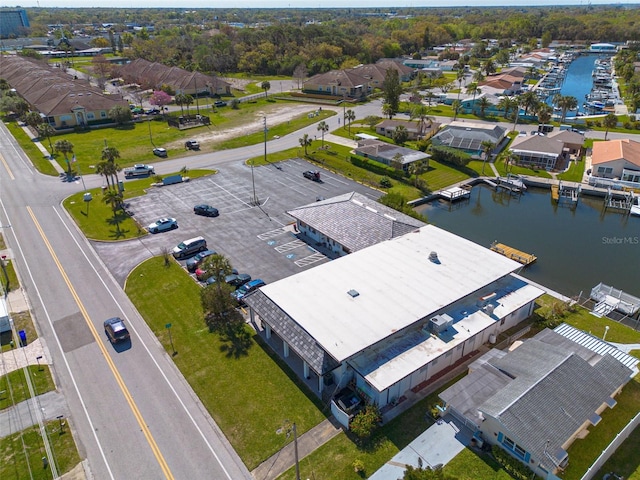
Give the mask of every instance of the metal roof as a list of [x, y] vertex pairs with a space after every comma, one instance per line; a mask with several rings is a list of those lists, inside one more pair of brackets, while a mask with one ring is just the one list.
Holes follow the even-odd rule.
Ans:
[[[519, 269], [521, 265], [477, 244], [431, 225], [427, 225], [401, 237], [386, 241], [263, 287], [261, 291], [307, 332], [337, 361], [342, 361], [464, 297]], [[436, 256], [435, 262], [429, 258], [433, 251]], [[352, 289], [358, 295], [350, 295]]]

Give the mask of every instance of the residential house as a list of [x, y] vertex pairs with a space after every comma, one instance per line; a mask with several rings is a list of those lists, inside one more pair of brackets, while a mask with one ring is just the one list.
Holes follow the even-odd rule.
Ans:
[[427, 162], [431, 156], [423, 152], [374, 139], [363, 139], [357, 141], [357, 147], [353, 150], [357, 154], [384, 164], [390, 166], [394, 166], [397, 164], [405, 171], [409, 171], [409, 164], [419, 161], [423, 161]]
[[338, 98], [347, 98], [355, 100], [361, 100], [367, 97], [370, 87], [370, 79], [363, 76], [352, 69], [345, 69], [341, 70], [334, 70], [324, 73], [315, 75], [311, 77], [304, 82], [302, 92], [310, 94], [318, 94]]
[[124, 79], [125, 83], [137, 84], [146, 89], [159, 89], [164, 85], [169, 86], [174, 92], [194, 96], [218, 96], [231, 94], [231, 85], [218, 77], [206, 75], [199, 72], [193, 72], [176, 67], [169, 67], [160, 63], [152, 62], [139, 58], [119, 68], [119, 75]]
[[569, 460], [567, 450], [576, 438], [583, 437], [588, 428], [599, 423], [604, 409], [616, 406], [614, 398], [637, 371], [638, 360], [618, 350], [613, 346], [563, 323], [554, 331], [545, 329], [532, 338], [514, 343], [509, 350], [492, 349], [470, 365], [468, 375], [438, 395], [445, 405], [444, 411], [452, 414], [475, 432], [476, 441], [498, 445], [530, 468], [544, 479], [557, 479], [556, 474], [565, 468]]
[[525, 75], [525, 69], [521, 67], [513, 67], [504, 70], [497, 74], [488, 76], [481, 82], [479, 84], [483, 89], [489, 87], [503, 95], [512, 95], [521, 93]]
[[475, 156], [482, 156], [484, 149], [481, 142], [487, 141], [493, 143], [498, 148], [505, 138], [507, 130], [497, 125], [487, 124], [477, 122], [455, 121], [447, 125], [432, 137], [432, 144], [435, 146], [443, 146], [458, 149]]
[[592, 175], [598, 177], [613, 179], [617, 179], [634, 184], [640, 184], [640, 142], [628, 139], [619, 139], [600, 142], [594, 142], [591, 155]]
[[[323, 396], [348, 387], [353, 390], [352, 403], [357, 403], [358, 398], [378, 405], [388, 418], [400, 410], [396, 405], [459, 362], [474, 354], [489, 339], [521, 322], [532, 313], [535, 299], [542, 294], [542, 290], [511, 274], [521, 268], [520, 264], [477, 244], [431, 225], [425, 225], [401, 236], [384, 241], [265, 286], [245, 298], [251, 320], [266, 343], [279, 354], [313, 392], [330, 403], [332, 412], [343, 425], [348, 426], [351, 413], [338, 402]], [[328, 210], [347, 237], [356, 218]], [[366, 207], [359, 212], [366, 214]]]
[[409, 140], [415, 140], [423, 138], [427, 139], [434, 135], [439, 129], [441, 124], [429, 120], [425, 122], [417, 121], [411, 121], [399, 119], [386, 119], [376, 125], [376, 133], [392, 139], [395, 130], [399, 125], [405, 128], [409, 136]]
[[[386, 240], [392, 239], [424, 226], [424, 222], [397, 211], [359, 193], [353, 192], [296, 208], [286, 212], [296, 220], [296, 227], [298, 231], [313, 241], [331, 250], [334, 254], [341, 256], [358, 251]], [[345, 230], [345, 219], [353, 220]]]
[[108, 112], [117, 105], [127, 107], [127, 103], [121, 95], [110, 95], [93, 86], [87, 81], [70, 76], [58, 68], [53, 68], [46, 63], [23, 57], [6, 55], [2, 57], [0, 64], [0, 77], [5, 79], [30, 106], [32, 110], [39, 112], [53, 128], [58, 129], [81, 127], [111, 123]]
[[518, 156], [518, 164], [537, 169], [554, 170], [562, 157], [564, 152], [564, 144], [562, 141], [541, 135], [536, 134], [529, 136], [520, 136], [516, 137], [508, 150]]

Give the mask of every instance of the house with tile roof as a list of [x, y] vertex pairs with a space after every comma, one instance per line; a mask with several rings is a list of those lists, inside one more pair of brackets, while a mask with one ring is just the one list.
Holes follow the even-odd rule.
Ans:
[[[413, 396], [448, 369], [472, 355], [493, 336], [516, 325], [531, 314], [535, 301], [544, 291], [511, 274], [521, 268], [520, 264], [479, 245], [430, 224], [369, 246], [370, 240], [364, 240], [363, 247], [352, 253], [265, 286], [245, 298], [251, 320], [267, 345], [274, 349], [312, 391], [330, 404], [331, 411], [343, 425], [348, 426], [350, 417], [349, 405], [359, 401], [377, 404], [389, 419], [400, 411], [402, 402]], [[351, 213], [368, 215], [366, 207], [355, 212], [329, 211], [323, 222], [332, 222], [342, 238], [350, 237], [352, 224], [358, 221]], [[378, 220], [385, 225], [383, 238], [392, 236], [390, 219], [383, 217]], [[348, 406], [335, 397], [346, 388], [351, 389]], [[353, 232], [357, 246], [363, 233]], [[375, 236], [378, 230], [375, 226], [369, 230]], [[403, 230], [409, 226], [398, 224]]]
[[521, 93], [524, 81], [525, 73], [525, 69], [521, 67], [512, 67], [493, 75], [487, 76], [483, 81], [479, 83], [479, 86], [483, 87], [489, 87], [504, 95], [511, 95]]
[[231, 85], [218, 77], [203, 74], [199, 72], [185, 70], [177, 67], [170, 67], [157, 62], [152, 62], [139, 58], [119, 68], [119, 74], [126, 83], [138, 84], [145, 89], [159, 89], [164, 85], [171, 87], [175, 92], [195, 96], [218, 96], [231, 94]]
[[443, 146], [458, 149], [475, 156], [481, 156], [483, 152], [482, 141], [489, 141], [498, 147], [505, 138], [506, 134], [506, 130], [498, 125], [487, 124], [478, 122], [454, 121], [447, 125], [432, 137], [432, 142], [434, 146]]
[[640, 184], [640, 142], [628, 139], [620, 139], [598, 142], [594, 142], [592, 149], [591, 158], [592, 171], [591, 175], [604, 178], [617, 179], [634, 184]]
[[[355, 192], [352, 192], [296, 208], [286, 212], [296, 220], [296, 226], [299, 231], [314, 241], [324, 245], [339, 256], [358, 251], [386, 240], [395, 238], [425, 225], [425, 223], [382, 204], [370, 198]], [[347, 228], [344, 219], [352, 219]]]
[[128, 104], [121, 95], [110, 95], [93, 86], [87, 81], [66, 74], [61, 69], [50, 66], [46, 63], [23, 57], [6, 55], [0, 63], [0, 77], [5, 79], [16, 92], [29, 103], [31, 109], [40, 113], [52, 127], [58, 130], [77, 127], [87, 127], [112, 123], [108, 113], [113, 107], [120, 105], [126, 108]]
[[444, 411], [453, 415], [474, 431], [477, 440], [500, 446], [543, 478], [550, 479], [565, 468], [569, 460], [567, 451], [571, 444], [586, 433], [588, 428], [599, 423], [603, 411], [616, 405], [615, 397], [635, 373], [628, 362], [601, 349], [592, 342], [587, 343], [572, 340], [569, 335], [546, 329], [532, 338], [515, 344], [507, 351], [492, 349], [470, 365], [468, 375], [438, 395], [445, 405]]

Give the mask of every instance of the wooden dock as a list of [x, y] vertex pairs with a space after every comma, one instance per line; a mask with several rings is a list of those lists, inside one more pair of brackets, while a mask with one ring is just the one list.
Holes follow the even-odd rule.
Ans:
[[537, 261], [537, 256], [523, 252], [498, 242], [494, 241], [490, 247], [491, 250], [500, 254], [508, 258], [516, 261], [526, 266]]
[[559, 200], [559, 186], [555, 184], [552, 184], [551, 187], [551, 193], [552, 199], [554, 202], [558, 202]]

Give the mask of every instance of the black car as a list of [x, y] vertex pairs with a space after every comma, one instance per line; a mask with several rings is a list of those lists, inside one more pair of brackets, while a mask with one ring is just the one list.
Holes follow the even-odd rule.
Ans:
[[125, 341], [129, 339], [130, 335], [122, 319], [118, 317], [114, 317], [104, 321], [104, 326], [105, 332], [111, 343], [113, 344], [117, 343], [121, 341]]
[[303, 176], [308, 179], [318, 182], [320, 181], [320, 172], [318, 171], [303, 171]]
[[195, 214], [209, 217], [216, 217], [219, 215], [219, 211], [215, 208], [209, 205], [204, 204], [200, 204], [195, 206], [194, 207], [194, 212]]
[[226, 283], [236, 288], [238, 288], [251, 281], [251, 276], [247, 274], [231, 274], [226, 277], [225, 280]]
[[227, 105], [227, 102], [220, 100], [218, 100], [214, 102], [214, 106], [217, 107], [223, 107]]

